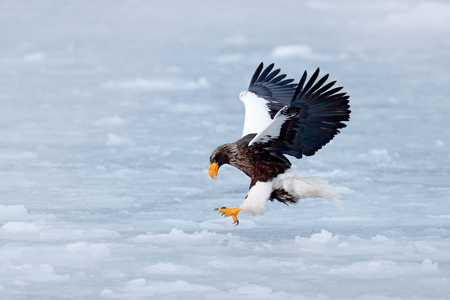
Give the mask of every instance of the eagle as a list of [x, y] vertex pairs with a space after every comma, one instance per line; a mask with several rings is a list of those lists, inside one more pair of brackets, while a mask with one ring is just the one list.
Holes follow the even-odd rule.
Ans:
[[232, 217], [235, 225], [240, 224], [237, 215], [241, 212], [256, 215], [264, 213], [268, 200], [276, 200], [286, 204], [293, 204], [304, 198], [326, 198], [341, 207], [340, 197], [333, 187], [320, 177], [300, 177], [291, 171], [291, 164], [286, 155], [299, 159], [305, 156], [311, 156], [329, 142], [347, 125], [342, 122], [350, 121], [349, 96], [340, 90], [344, 87], [334, 87], [336, 81], [327, 82], [328, 74], [319, 79], [319, 67], [308, 80], [306, 70], [297, 84], [293, 79], [286, 79], [287, 74], [280, 74], [280, 69], [274, 69], [273, 63], [266, 67], [261, 63], [257, 68], [252, 77], [247, 91], [241, 92], [239, 97], [245, 107], [245, 117], [242, 136], [239, 140], [221, 145], [214, 150], [210, 157], [209, 174], [213, 179], [217, 178], [219, 168], [224, 164], [228, 164], [242, 171], [251, 179], [248, 194], [240, 206], [232, 208], [223, 207], [214, 209], [226, 217]]

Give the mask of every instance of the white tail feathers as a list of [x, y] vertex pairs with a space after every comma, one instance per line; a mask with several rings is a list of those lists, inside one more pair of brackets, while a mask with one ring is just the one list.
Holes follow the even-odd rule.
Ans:
[[340, 199], [340, 195], [338, 194], [333, 186], [329, 185], [327, 181], [320, 177], [306, 177], [302, 178], [290, 172], [288, 172], [279, 175], [274, 181], [274, 188], [282, 188], [289, 193], [294, 194], [299, 198], [325, 198], [329, 200], [338, 207], [342, 210], [344, 205]]
[[307, 185], [305, 196], [300, 198], [324, 198], [329, 200], [339, 208], [343, 211], [343, 203], [340, 199], [340, 194], [336, 191], [334, 187], [328, 184], [328, 181], [320, 177], [308, 177], [302, 178], [295, 175], [294, 179], [297, 183], [294, 188], [297, 193], [303, 191], [299, 187], [303, 188]]

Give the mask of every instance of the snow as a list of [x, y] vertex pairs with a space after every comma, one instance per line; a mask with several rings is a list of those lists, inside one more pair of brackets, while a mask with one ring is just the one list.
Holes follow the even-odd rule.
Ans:
[[24, 205], [0, 205], [0, 218], [2, 221], [15, 220], [25, 220], [29, 218], [30, 217], [26, 208]]
[[36, 52], [34, 53], [29, 53], [24, 55], [23, 58], [22, 58], [24, 62], [36, 62], [41, 61], [45, 58], [45, 54], [40, 52]]
[[167, 295], [168, 294], [174, 294], [182, 297], [189, 293], [196, 293], [200, 294], [211, 293], [215, 293], [219, 292], [213, 287], [196, 284], [190, 284], [186, 281], [178, 280], [170, 282], [162, 281], [158, 281], [148, 282], [144, 277], [127, 282], [123, 288], [119, 292], [115, 292], [108, 289], [103, 290], [99, 295], [107, 299], [130, 299], [143, 298]]
[[33, 222], [9, 222], [0, 227], [0, 232], [7, 234], [19, 235], [34, 234], [41, 232], [44, 226], [45, 227], [46, 226], [44, 221], [37, 221]]
[[425, 2], [401, 11], [388, 17], [386, 21], [387, 25], [406, 30], [426, 29], [433, 30], [446, 30], [450, 24], [448, 17], [450, 13], [450, 7], [444, 3], [440, 3], [438, 2]]
[[0, 262], [0, 274], [5, 278], [15, 278], [14, 282], [17, 286], [19, 282], [25, 286], [27, 281], [48, 282], [53, 282], [66, 281], [69, 279], [69, 275], [67, 274], [62, 275], [56, 274], [54, 268], [48, 264], [44, 264], [37, 266], [27, 264], [16, 266], [7, 260], [6, 262]]
[[[21, 1], [5, 0], [0, 2], [0, 259], [0, 299], [365, 299], [447, 299], [450, 292], [450, 166], [448, 118], [450, 111], [449, 40], [450, 4], [442, 0], [322, 1], [261, 2], [149, 1]], [[246, 197], [249, 179], [237, 170], [223, 165], [218, 180], [210, 179], [207, 172], [210, 154], [218, 145], [239, 139], [245, 111], [238, 94], [245, 89], [259, 62], [273, 63], [290, 77], [299, 78], [305, 69], [310, 75], [318, 66], [350, 94], [352, 116], [347, 128], [314, 156], [291, 161], [298, 176], [322, 176], [341, 194], [345, 209], [341, 211], [324, 199], [306, 199], [291, 207], [269, 201], [264, 216], [241, 215], [239, 227], [212, 210], [220, 206], [237, 207]]]
[[346, 58], [345, 54], [337, 54], [335, 55], [323, 54], [315, 52], [310, 45], [282, 45], [274, 48], [271, 53], [272, 57], [276, 59], [292, 59], [294, 58], [316, 60], [338, 60]]
[[210, 86], [206, 78], [202, 77], [196, 80], [174, 79], [138, 79], [130, 81], [116, 82], [108, 82], [102, 85], [104, 87], [110, 89], [117, 89], [156, 90], [185, 90], [206, 88]]
[[272, 55], [275, 57], [280, 58], [287, 58], [297, 56], [306, 58], [312, 56], [312, 50], [310, 46], [308, 45], [282, 45], [284, 46], [279, 46], [275, 47], [272, 51]]

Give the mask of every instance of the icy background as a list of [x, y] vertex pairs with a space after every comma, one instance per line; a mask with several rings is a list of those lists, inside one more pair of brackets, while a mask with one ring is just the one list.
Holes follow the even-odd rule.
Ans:
[[[446, 1], [247, 1], [0, 1], [0, 299], [448, 299], [450, 294], [450, 175], [450, 4]], [[338, 188], [347, 210], [341, 211], [325, 200], [304, 200], [294, 207], [270, 202], [265, 216], [240, 215], [239, 227], [212, 210], [217, 207], [240, 205], [246, 194], [250, 179], [232, 167], [221, 167], [217, 181], [208, 177], [209, 155], [217, 145], [239, 139], [243, 122], [243, 107], [237, 96], [247, 85], [259, 62], [272, 63], [297, 80], [305, 69], [311, 74], [318, 66], [351, 95], [351, 120], [341, 134], [314, 156], [294, 161], [296, 173], [306, 176], [322, 176]]]

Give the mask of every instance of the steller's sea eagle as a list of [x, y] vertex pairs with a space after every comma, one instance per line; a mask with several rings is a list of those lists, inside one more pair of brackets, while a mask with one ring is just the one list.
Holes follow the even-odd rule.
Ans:
[[274, 63], [264, 69], [261, 62], [251, 79], [248, 90], [240, 93], [240, 100], [245, 104], [245, 119], [242, 137], [234, 142], [221, 145], [214, 150], [210, 157], [209, 175], [215, 179], [221, 165], [228, 164], [237, 168], [251, 178], [249, 192], [241, 205], [234, 208], [223, 207], [215, 210], [227, 217], [232, 216], [235, 224], [239, 224], [237, 216], [240, 211], [254, 215], [263, 214], [268, 200], [277, 200], [286, 204], [295, 203], [302, 198], [327, 198], [339, 206], [341, 205], [340, 197], [326, 181], [317, 177], [301, 178], [290, 171], [291, 164], [285, 155], [290, 155], [300, 159], [303, 155], [312, 156], [339, 133], [339, 129], [346, 127], [343, 121], [348, 121], [350, 113], [348, 95], [339, 92], [343, 87], [334, 87], [335, 81], [327, 83], [328, 74], [318, 80], [319, 67], [307, 82], [306, 70], [298, 83], [293, 83], [294, 79], [285, 79], [286, 75], [280, 74], [280, 69], [273, 70]]

